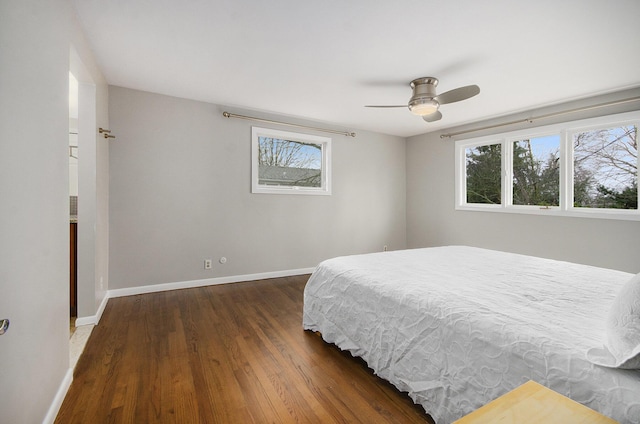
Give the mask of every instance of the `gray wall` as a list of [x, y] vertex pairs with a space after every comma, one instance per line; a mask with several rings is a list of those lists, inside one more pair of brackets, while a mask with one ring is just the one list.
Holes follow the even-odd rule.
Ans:
[[[439, 132], [409, 138], [407, 142], [407, 243], [410, 248], [457, 244], [462, 244], [496, 249], [582, 263], [633, 272], [640, 272], [640, 222], [586, 218], [559, 217], [517, 214], [458, 211], [454, 210], [454, 139], [440, 139]], [[452, 132], [546, 113], [640, 95], [640, 90], [628, 91], [533, 111], [445, 131]], [[537, 125], [544, 125], [565, 120], [575, 120], [610, 113], [638, 109], [638, 103], [621, 106], [542, 121]], [[491, 131], [502, 132], [522, 128], [524, 126], [510, 126]], [[471, 133], [467, 137], [487, 135], [489, 131]]]
[[[109, 87], [109, 116], [112, 131], [119, 137], [110, 145], [110, 289], [114, 289], [227, 276], [284, 271], [312, 267], [332, 256], [379, 251], [387, 244], [391, 250], [406, 247], [405, 198], [405, 142], [403, 138], [359, 131], [356, 139], [332, 134], [332, 196], [250, 194], [251, 156], [251, 125], [262, 126], [291, 131], [301, 130], [222, 117], [223, 107], [215, 105], [116, 87]], [[229, 109], [229, 111], [321, 127], [317, 122], [303, 122], [290, 118]], [[214, 259], [212, 270], [203, 270], [204, 258]], [[222, 266], [217, 260], [224, 255], [229, 261]]]
[[69, 125], [68, 92], [69, 52], [72, 42], [71, 29], [75, 23], [69, 2], [64, 0], [48, 1], [25, 0], [0, 2], [0, 290], [0, 317], [11, 319], [11, 326], [6, 334], [0, 337], [0, 423], [42, 423], [69, 370], [69, 197], [68, 135]]

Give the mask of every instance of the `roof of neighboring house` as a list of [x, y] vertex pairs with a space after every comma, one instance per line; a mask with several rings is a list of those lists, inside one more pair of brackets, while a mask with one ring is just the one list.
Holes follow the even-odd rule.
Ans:
[[265, 165], [259, 165], [259, 181], [261, 184], [272, 185], [286, 185], [290, 186], [294, 185], [303, 186], [319, 186], [320, 182], [321, 170], [319, 169], [284, 167], [276, 167]]

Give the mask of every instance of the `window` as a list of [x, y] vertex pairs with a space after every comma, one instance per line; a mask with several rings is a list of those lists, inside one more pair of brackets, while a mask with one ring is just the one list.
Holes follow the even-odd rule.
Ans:
[[587, 216], [621, 219], [640, 219], [640, 212], [638, 208], [638, 157], [637, 136], [640, 123], [640, 111], [624, 114], [518, 131], [456, 142], [456, 208], [468, 210], [491, 210], [505, 212]]
[[638, 130], [636, 125], [625, 125], [606, 128], [601, 128], [573, 133], [573, 181], [574, 207], [595, 208], [631, 209], [638, 209], [638, 196], [637, 189], [638, 175], [637, 134]]
[[513, 205], [559, 206], [559, 165], [560, 135], [554, 135], [542, 137], [534, 137], [513, 141], [513, 163], [512, 167], [513, 181]]
[[489, 144], [470, 147], [465, 149], [466, 169], [466, 202], [480, 204], [495, 204], [499, 205], [501, 202], [501, 157], [501, 144]]
[[331, 139], [327, 137], [252, 127], [252, 193], [309, 194], [329, 195], [331, 191], [330, 180], [330, 153]]

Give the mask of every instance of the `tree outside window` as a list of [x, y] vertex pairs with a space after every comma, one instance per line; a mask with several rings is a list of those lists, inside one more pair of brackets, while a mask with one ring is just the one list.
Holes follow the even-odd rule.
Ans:
[[501, 160], [502, 148], [501, 144], [490, 144], [465, 149], [466, 155], [466, 203], [489, 204], [501, 204]]
[[559, 206], [560, 195], [559, 190], [559, 167], [559, 160], [560, 138], [558, 134], [551, 136], [526, 139], [515, 141], [513, 145], [513, 205]]
[[573, 136], [574, 170], [574, 207], [625, 209], [638, 209], [638, 195], [637, 188], [638, 172], [637, 168], [638, 164], [637, 127], [633, 125], [579, 132]]

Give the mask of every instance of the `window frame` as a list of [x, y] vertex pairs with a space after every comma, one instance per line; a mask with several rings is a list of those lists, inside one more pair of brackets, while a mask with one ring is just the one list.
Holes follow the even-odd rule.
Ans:
[[[574, 171], [573, 136], [581, 132], [627, 125], [635, 125], [640, 134], [640, 111], [624, 113], [536, 127], [455, 141], [455, 209], [459, 210], [565, 216], [640, 221], [640, 209], [619, 209], [574, 207], [573, 202], [574, 190], [573, 169]], [[521, 140], [548, 136], [560, 135], [559, 158], [559, 206], [523, 205], [513, 205], [513, 142]], [[491, 144], [501, 144], [502, 157], [500, 174], [502, 179], [501, 191], [501, 201], [500, 205], [467, 203], [466, 183], [466, 149]], [[640, 154], [637, 160], [637, 184], [640, 180]]]
[[[310, 134], [279, 130], [252, 126], [251, 158], [252, 156], [251, 192], [257, 194], [284, 194], [307, 195], [331, 195], [331, 146], [332, 138]], [[259, 137], [267, 137], [304, 143], [321, 145], [321, 182], [320, 187], [290, 186], [280, 186], [259, 184], [259, 164], [258, 160], [259, 142]]]
[[[455, 168], [456, 182], [456, 210], [458, 205], [468, 206], [472, 205], [473, 209], [488, 210], [502, 209], [504, 203], [505, 187], [504, 175], [505, 167], [504, 142], [492, 136], [488, 136], [477, 139], [473, 139], [467, 142], [460, 142], [456, 141], [456, 164]], [[467, 203], [467, 189], [466, 158], [466, 149], [491, 145], [500, 144], [501, 146], [501, 202], [500, 204], [482, 203]]]

